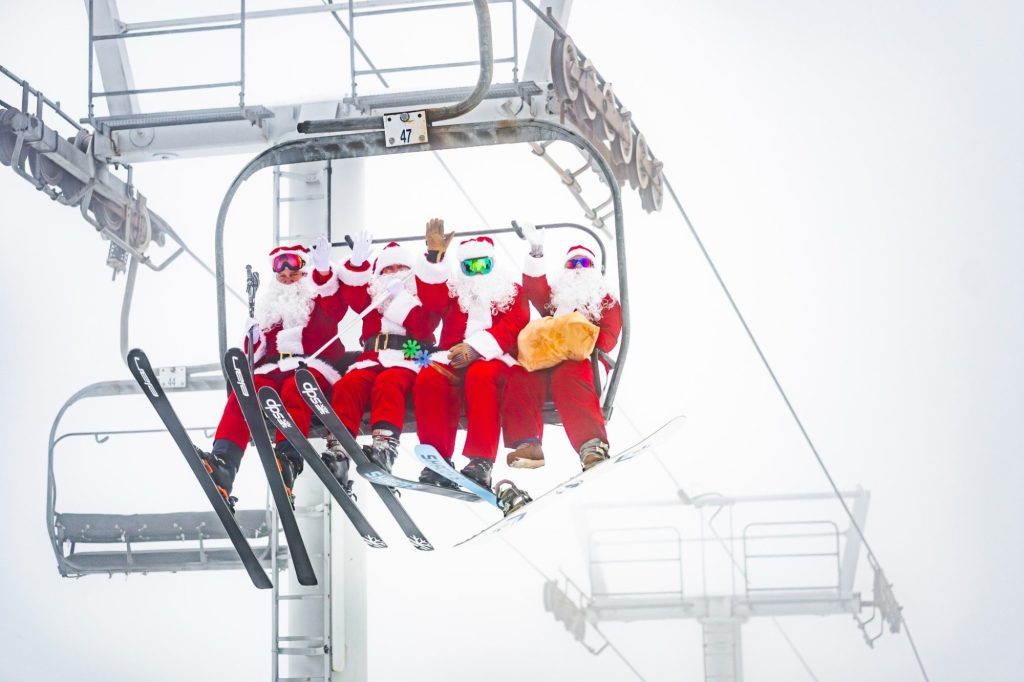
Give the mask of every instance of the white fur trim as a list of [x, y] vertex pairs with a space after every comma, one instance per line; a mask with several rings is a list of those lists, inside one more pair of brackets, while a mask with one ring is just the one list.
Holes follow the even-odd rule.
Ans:
[[450, 363], [447, 349], [442, 351], [437, 351], [431, 354], [430, 358], [432, 362], [436, 362], [443, 365], [449, 365]]
[[277, 334], [277, 348], [279, 353], [292, 353], [298, 355], [303, 354], [302, 335], [303, 327], [296, 326], [280, 330]]
[[522, 274], [526, 276], [539, 277], [546, 275], [546, 269], [544, 257], [534, 257], [530, 255], [527, 255], [523, 263]]
[[489, 360], [497, 358], [505, 353], [493, 336], [489, 332], [481, 330], [467, 337], [464, 341], [480, 354], [484, 359]]
[[490, 311], [489, 307], [476, 306], [467, 313], [467, 318], [466, 329], [464, 338], [469, 338], [480, 332], [484, 331], [492, 326], [493, 322], [493, 316]]
[[348, 368], [346, 372], [350, 372], [354, 370], [378, 366], [380, 364], [375, 360], [363, 360], [352, 363]]
[[458, 244], [458, 258], [460, 261], [472, 258], [489, 257], [494, 257], [495, 253], [495, 249], [494, 245], [484, 241], [474, 239]]
[[329, 278], [324, 284], [316, 285], [316, 294], [325, 298], [326, 298], [336, 294], [340, 287], [340, 282], [333, 269], [328, 270]]
[[599, 255], [586, 247], [581, 248], [574, 248], [568, 251], [564, 260], [567, 261], [572, 258], [579, 257], [587, 257], [594, 261], [594, 267], [600, 270], [601, 264], [601, 260]]
[[410, 250], [401, 246], [388, 246], [381, 251], [374, 263], [374, 273], [378, 273], [386, 267], [394, 265], [402, 265], [412, 269], [414, 266], [415, 259]]
[[[340, 373], [333, 367], [324, 361], [318, 358], [311, 358], [305, 360], [308, 367], [317, 371], [325, 377], [331, 385], [335, 384], [341, 377]], [[287, 360], [295, 360], [297, 369], [299, 360], [296, 358], [290, 358]]]
[[372, 270], [368, 262], [358, 267], [351, 264], [348, 260], [338, 270], [337, 275], [341, 282], [350, 286], [361, 286], [368, 283], [372, 275]]
[[402, 325], [410, 312], [420, 304], [419, 300], [414, 296], [406, 291], [400, 291], [391, 301], [384, 310], [382, 314], [384, 318], [398, 325]]
[[438, 284], [446, 282], [450, 276], [449, 260], [443, 259], [437, 263], [432, 263], [424, 256], [416, 261], [415, 273], [419, 279], [428, 284]]

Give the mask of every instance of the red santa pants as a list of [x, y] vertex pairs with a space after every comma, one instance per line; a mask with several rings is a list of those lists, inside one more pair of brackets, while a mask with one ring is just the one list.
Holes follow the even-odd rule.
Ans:
[[434, 446], [445, 459], [451, 459], [454, 453], [459, 418], [464, 402], [467, 422], [467, 435], [463, 451], [464, 456], [494, 460], [497, 454], [500, 432], [500, 395], [510, 368], [499, 360], [477, 360], [464, 370], [453, 370], [461, 379], [461, 383], [454, 383], [451, 378], [429, 366], [419, 373], [414, 388], [414, 402], [418, 436], [421, 443]]
[[345, 374], [335, 387], [331, 404], [343, 423], [353, 435], [357, 435], [366, 410], [369, 405], [371, 429], [381, 428], [391, 430], [398, 434], [403, 431], [406, 401], [416, 379], [416, 373], [405, 367], [386, 368], [378, 365], [352, 370]]
[[[275, 370], [265, 374], [254, 374], [253, 379], [257, 391], [264, 386], [274, 387], [281, 396], [284, 405], [296, 425], [304, 435], [308, 435], [313, 413], [303, 400], [294, 379], [294, 371], [282, 372]], [[249, 442], [250, 432], [234, 393], [230, 393], [215, 435], [215, 439], [226, 439], [235, 444], [244, 451]], [[329, 393], [329, 382], [316, 370], [308, 368], [323, 389]], [[275, 442], [284, 441], [284, 435], [276, 431]]]
[[593, 381], [593, 370], [590, 360], [577, 361], [565, 361], [549, 369], [529, 372], [519, 365], [511, 368], [503, 397], [502, 410], [505, 447], [513, 448], [525, 441], [534, 438], [540, 441], [543, 435], [542, 406], [549, 391], [570, 442], [576, 451], [588, 440], [598, 438], [603, 442], [608, 442], [604, 419]]

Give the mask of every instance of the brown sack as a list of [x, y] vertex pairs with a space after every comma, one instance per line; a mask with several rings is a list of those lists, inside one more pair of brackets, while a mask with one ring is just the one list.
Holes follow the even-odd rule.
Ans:
[[566, 360], [581, 360], [589, 358], [595, 346], [599, 333], [599, 327], [591, 323], [579, 311], [556, 317], [546, 317], [532, 321], [518, 335], [518, 361], [530, 372], [552, 367]]

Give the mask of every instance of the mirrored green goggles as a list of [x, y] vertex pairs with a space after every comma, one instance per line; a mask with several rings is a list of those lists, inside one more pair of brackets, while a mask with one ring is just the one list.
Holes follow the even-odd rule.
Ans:
[[491, 257], [485, 256], [486, 257], [473, 258], [462, 260], [460, 264], [463, 273], [468, 276], [487, 274], [493, 269], [493, 261]]

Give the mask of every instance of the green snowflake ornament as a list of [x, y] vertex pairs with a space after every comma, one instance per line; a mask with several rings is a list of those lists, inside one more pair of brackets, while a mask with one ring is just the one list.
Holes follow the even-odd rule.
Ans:
[[419, 351], [422, 349], [418, 341], [411, 339], [405, 342], [402, 347], [404, 359], [414, 359]]

